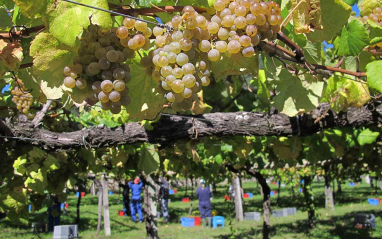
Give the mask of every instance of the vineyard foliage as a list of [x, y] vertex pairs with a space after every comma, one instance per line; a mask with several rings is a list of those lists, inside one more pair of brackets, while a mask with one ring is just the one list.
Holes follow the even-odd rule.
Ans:
[[[162, 114], [197, 115], [212, 112], [230, 112], [243, 111], [278, 112], [296, 118], [315, 109], [322, 103], [328, 103], [335, 112], [345, 111], [350, 107], [363, 107], [368, 103], [380, 99], [382, 92], [382, 0], [281, 0], [269, 1], [181, 0], [177, 1], [155, 0], [78, 0], [77, 2], [139, 18], [151, 23], [123, 17], [60, 0], [0, 0], [0, 88], [10, 86], [0, 96], [0, 116], [18, 127], [35, 117], [42, 107], [50, 102], [48, 113], [38, 126], [54, 132], [74, 131], [93, 126], [116, 127], [128, 122], [138, 121], [150, 131]], [[71, 190], [91, 172], [96, 173], [105, 172], [118, 179], [135, 176], [142, 171], [147, 174], [160, 171], [173, 172], [176, 177], [203, 177], [210, 182], [219, 182], [232, 175], [224, 165], [231, 164], [237, 169], [247, 166], [262, 171], [265, 175], [272, 174], [293, 185], [302, 177], [323, 173], [321, 166], [333, 163], [333, 173], [344, 179], [358, 177], [362, 171], [381, 176], [381, 126], [360, 127], [362, 128], [331, 129], [306, 137], [212, 137], [200, 138], [163, 145], [139, 144], [94, 149], [86, 147], [70, 149], [52, 149], [33, 146], [33, 138], [22, 141], [2, 140], [1, 147], [6, 154], [1, 158], [0, 179], [0, 211], [7, 211], [9, 220], [23, 222], [28, 218], [28, 204], [33, 204], [34, 211], [52, 203], [43, 195], [54, 194], [63, 202], [66, 197], [65, 188]], [[352, 10], [353, 5], [359, 7], [361, 15], [357, 16]]]

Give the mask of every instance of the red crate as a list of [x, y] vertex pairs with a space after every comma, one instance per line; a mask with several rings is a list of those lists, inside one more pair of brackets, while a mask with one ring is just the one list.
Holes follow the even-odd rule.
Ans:
[[191, 217], [194, 218], [195, 222], [194, 225], [196, 226], [200, 226], [201, 220], [201, 218], [199, 217]]
[[189, 198], [184, 198], [183, 197], [182, 202], [189, 202]]
[[69, 205], [67, 202], [65, 205], [66, 210], [67, 208], [68, 210]]
[[85, 196], [85, 192], [81, 192], [81, 197], [84, 197]]
[[243, 194], [244, 198], [249, 198], [249, 195], [247, 194]]
[[177, 193], [177, 189], [173, 189], [175, 195]]
[[123, 210], [119, 210], [119, 214], [118, 212], [119, 216], [125, 216], [125, 211]]

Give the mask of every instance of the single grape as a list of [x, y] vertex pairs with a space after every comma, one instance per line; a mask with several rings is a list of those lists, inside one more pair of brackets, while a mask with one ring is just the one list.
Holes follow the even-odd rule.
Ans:
[[112, 81], [108, 80], [105, 80], [101, 82], [101, 88], [103, 92], [111, 92], [109, 91], [113, 90], [113, 85]]
[[102, 91], [98, 93], [98, 100], [103, 103], [105, 103], [109, 101], [109, 93], [107, 93], [103, 91]]
[[215, 44], [216, 50], [217, 50], [221, 53], [223, 53], [227, 51], [227, 43], [224, 41], [217, 41]]
[[213, 62], [219, 60], [220, 58], [220, 53], [219, 51], [215, 49], [211, 49], [208, 53], [208, 59]]
[[120, 68], [116, 68], [113, 72], [113, 77], [117, 80], [122, 80], [125, 76], [126, 73], [124, 69]]
[[202, 86], [208, 86], [210, 84], [210, 80], [208, 76], [205, 76], [200, 79], [201, 81]]
[[111, 50], [107, 52], [106, 57], [109, 62], [116, 62], [119, 58], [119, 53], [118, 55], [117, 51], [113, 50]]
[[224, 28], [225, 27], [229, 28], [233, 26], [235, 21], [235, 17], [232, 15], [227, 15], [223, 17], [221, 24]]
[[64, 80], [64, 85], [69, 88], [74, 88], [74, 87], [76, 84], [76, 80], [69, 76], [67, 77], [65, 77]]
[[119, 102], [112, 102], [111, 105], [110, 112], [114, 113], [112, 114], [117, 114], [121, 112], [121, 102], [117, 101]]
[[101, 73], [101, 78], [104, 80], [112, 80], [113, 76], [113, 72], [110, 70], [106, 70]]
[[110, 110], [111, 106], [111, 102], [109, 101], [104, 103], [100, 102], [102, 103], [100, 105], [103, 110]]
[[165, 29], [161, 27], [155, 26], [153, 29], [153, 35], [156, 36], [163, 35], [165, 31]]
[[165, 96], [166, 100], [170, 102], [174, 102], [175, 100], [175, 96], [172, 92], [168, 92]]
[[183, 65], [182, 68], [183, 74], [194, 74], [195, 72], [195, 66], [191, 63], [187, 63]]
[[215, 22], [210, 22], [209, 24], [208, 22], [207, 30], [208, 30], [210, 34], [216, 34], [219, 30], [219, 25]]
[[167, 77], [167, 76], [172, 74], [172, 67], [170, 66], [166, 66], [162, 68], [161, 68], [160, 72], [163, 77]]
[[169, 91], [167, 90], [171, 90], [172, 87], [167, 85], [166, 81], [162, 81], [161, 84], [161, 85], [163, 89]]
[[191, 97], [193, 92], [192, 91], [192, 90], [186, 87], [185, 87], [182, 93], [181, 93], [184, 98], [190, 98]]
[[191, 74], [186, 74], [188, 75], [184, 75], [182, 79], [182, 81], [185, 87], [191, 88], [195, 85], [196, 81], [196, 80], [195, 76]]
[[238, 5], [235, 9], [235, 13], [236, 17], [244, 17], [246, 15], [247, 11], [246, 7], [242, 6], [243, 5]]
[[241, 48], [241, 44], [236, 40], [233, 40], [229, 42], [227, 46], [227, 50], [232, 54], [237, 53], [239, 52]]
[[177, 93], [181, 93], [184, 89], [184, 83], [180, 80], [174, 80], [176, 81], [172, 82], [171, 88], [173, 92]]
[[222, 27], [220, 28], [219, 29], [218, 34], [218, 38], [222, 40], [227, 40], [229, 37], [229, 31], [223, 27]]
[[120, 98], [121, 105], [125, 106], [125, 107], [129, 105], [131, 102], [131, 98], [127, 95], [121, 95], [121, 100]]
[[241, 45], [241, 46], [246, 47], [250, 46], [251, 44], [251, 39], [250, 37], [246, 35], [242, 35], [241, 37], [240, 35], [239, 42]]
[[165, 81], [167, 85], [167, 86], [171, 86], [174, 81], [178, 79], [173, 75], [168, 75], [165, 80]]
[[130, 29], [134, 28], [135, 24], [135, 20], [130, 18], [125, 18], [123, 21], [123, 25], [128, 29]]
[[97, 94], [102, 91], [101, 86], [101, 81], [95, 81], [97, 82], [93, 82], [92, 87], [93, 92], [97, 93]]
[[121, 26], [117, 28], [116, 33], [117, 37], [121, 39], [123, 39], [127, 38], [128, 34], [129, 34], [129, 30], [124, 26]]
[[242, 51], [243, 56], [248, 57], [250, 57], [254, 55], [255, 53], [254, 49], [251, 45], [250, 47], [244, 48]]
[[105, 70], [109, 69], [110, 67], [110, 62], [105, 58], [103, 58], [98, 61], [98, 62], [100, 69]]
[[76, 84], [77, 88], [81, 89], [85, 89], [87, 85], [87, 81], [86, 80], [82, 78], [78, 78], [76, 82]]
[[172, 69], [172, 75], [176, 77], [177, 78], [181, 78], [183, 76], [183, 72], [182, 68], [177, 68], [179, 67]]
[[242, 16], [238, 16], [240, 17], [236, 17], [234, 21], [234, 23], [237, 29], [241, 29], [245, 28], [247, 24], [246, 23], [246, 18]]
[[113, 86], [114, 90], [119, 91], [119, 92], [124, 90], [126, 86], [125, 82], [121, 80], [116, 80], [113, 82]]
[[225, 8], [225, 4], [224, 0], [216, 0], [213, 5], [216, 10], [217, 11], [221, 11]]
[[120, 100], [121, 96], [119, 92], [118, 91], [114, 91], [114, 90], [110, 92], [109, 96], [109, 100], [113, 102], [116, 102]]
[[187, 63], [189, 62], [189, 58], [186, 54], [182, 53], [180, 53], [177, 55], [176, 62], [177, 64], [181, 66], [182, 66]]
[[207, 40], [202, 40], [199, 44], [199, 50], [203, 52], [208, 52], [211, 48], [211, 43]]

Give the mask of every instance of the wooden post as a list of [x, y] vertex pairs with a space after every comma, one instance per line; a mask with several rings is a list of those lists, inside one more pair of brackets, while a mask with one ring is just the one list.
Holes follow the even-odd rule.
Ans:
[[234, 196], [235, 204], [236, 220], [239, 221], [243, 221], [243, 215], [242, 198], [242, 194], [240, 186], [239, 176], [238, 175], [234, 175], [234, 176], [232, 179], [232, 183], [235, 195]]
[[[103, 195], [103, 190], [102, 185], [98, 185], [98, 219], [97, 230], [97, 234], [99, 234], [101, 228], [102, 216], [102, 211], [103, 199], [102, 201]], [[96, 179], [97, 181], [99, 180], [97, 179]]]
[[334, 210], [334, 205], [333, 192], [330, 186], [330, 179], [328, 175], [326, 175], [324, 176], [325, 180], [325, 206], [327, 210]]
[[110, 220], [109, 210], [108, 189], [108, 182], [104, 173], [102, 176], [102, 189], [103, 198], [102, 196], [103, 201], [103, 205], [104, 223], [104, 229], [106, 237], [111, 235]]
[[157, 239], [158, 237], [157, 216], [157, 198], [155, 182], [149, 174], [146, 178], [146, 180], [147, 184], [145, 185], [144, 194], [144, 199], [146, 215], [146, 227], [147, 235], [149, 239]]

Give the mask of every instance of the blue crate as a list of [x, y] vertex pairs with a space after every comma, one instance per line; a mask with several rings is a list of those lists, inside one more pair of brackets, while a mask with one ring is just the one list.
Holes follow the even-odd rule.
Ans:
[[301, 187], [299, 190], [300, 193], [303, 193], [303, 189]]
[[65, 208], [65, 203], [61, 203], [61, 207], [60, 205], [61, 210], [64, 210]]
[[225, 221], [223, 216], [215, 216], [213, 217], [212, 218], [212, 228], [215, 228], [219, 226], [224, 227], [224, 223]]
[[379, 205], [380, 203], [380, 199], [376, 198], [369, 198], [368, 201], [369, 204], [372, 205]]
[[109, 191], [109, 195], [113, 195], [115, 193], [113, 191]]
[[182, 217], [180, 220], [181, 222], [181, 226], [186, 227], [194, 227], [195, 225], [195, 219], [193, 218]]
[[350, 182], [349, 185], [349, 186], [354, 187], [355, 185], [355, 183], [354, 182]]
[[169, 193], [170, 195], [174, 195], [175, 194], [174, 190], [169, 189]]
[[29, 205], [28, 207], [28, 211], [31, 212], [32, 210], [32, 205]]
[[270, 196], [275, 196], [277, 193], [277, 191], [271, 191], [270, 194]]
[[246, 193], [248, 196], [248, 198], [252, 198], [253, 197], [253, 193]]

